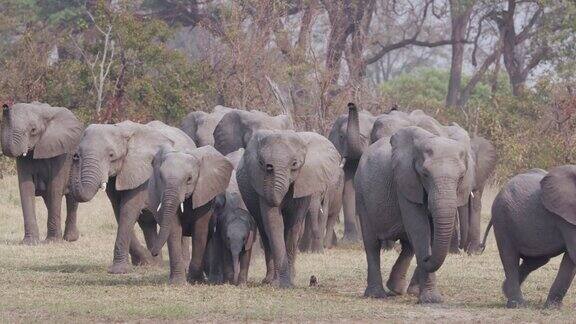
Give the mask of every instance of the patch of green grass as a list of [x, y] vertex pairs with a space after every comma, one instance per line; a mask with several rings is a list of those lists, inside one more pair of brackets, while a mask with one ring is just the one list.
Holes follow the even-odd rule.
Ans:
[[[0, 180], [0, 258], [0, 319], [7, 322], [50, 322], [161, 320], [240, 321], [250, 320], [281, 321], [325, 320], [330, 321], [383, 320], [428, 322], [432, 321], [453, 322], [471, 321], [567, 322], [573, 322], [574, 293], [569, 290], [563, 310], [543, 310], [542, 306], [559, 265], [559, 258], [530, 275], [523, 288], [525, 297], [529, 302], [529, 308], [517, 310], [504, 309], [505, 300], [500, 288], [504, 277], [494, 240], [491, 235], [486, 252], [482, 256], [451, 255], [437, 274], [439, 287], [445, 298], [445, 303], [431, 306], [418, 305], [414, 296], [403, 296], [382, 300], [362, 298], [366, 280], [366, 264], [364, 250], [359, 246], [331, 249], [324, 254], [299, 254], [297, 262], [296, 289], [283, 290], [259, 284], [265, 273], [263, 255], [256, 255], [251, 266], [248, 287], [202, 285], [174, 287], [167, 285], [168, 264], [161, 268], [136, 268], [127, 275], [109, 275], [106, 270], [112, 259], [116, 225], [110, 206], [104, 194], [100, 193], [94, 201], [80, 205], [79, 214], [80, 241], [72, 243], [45, 244], [31, 247], [19, 245], [23, 232], [21, 209], [11, 204], [11, 197], [19, 197], [14, 176]], [[382, 253], [383, 275], [387, 276], [398, 252], [391, 251]], [[39, 198], [37, 203], [38, 221], [43, 236], [46, 230], [46, 211]], [[315, 275], [319, 282], [319, 287], [307, 287], [310, 275]]]

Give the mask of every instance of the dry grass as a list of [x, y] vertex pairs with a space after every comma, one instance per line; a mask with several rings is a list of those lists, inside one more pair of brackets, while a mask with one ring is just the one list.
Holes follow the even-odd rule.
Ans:
[[[531, 306], [520, 310], [508, 310], [502, 307], [505, 302], [500, 287], [503, 275], [494, 240], [490, 239], [486, 254], [476, 257], [450, 256], [438, 274], [440, 288], [446, 298], [443, 305], [425, 306], [417, 305], [415, 297], [405, 296], [387, 300], [366, 299], [361, 296], [365, 287], [366, 267], [364, 252], [358, 246], [337, 248], [322, 255], [300, 255], [297, 266], [296, 289], [280, 290], [258, 284], [264, 273], [264, 264], [261, 256], [255, 258], [250, 276], [249, 288], [204, 285], [173, 287], [166, 285], [168, 268], [139, 268], [126, 275], [108, 275], [105, 270], [111, 261], [116, 227], [110, 206], [102, 193], [91, 203], [80, 205], [79, 224], [82, 234], [78, 242], [35, 246], [31, 247], [18, 245], [23, 232], [19, 199], [14, 176], [0, 181], [0, 209], [0, 319], [7, 322], [22, 321], [26, 322], [55, 321], [73, 322], [82, 321], [190, 320], [217, 321], [271, 320], [284, 321], [318, 320], [335, 321], [379, 321], [384, 319], [396, 322], [412, 321], [427, 322], [438, 320], [443, 322], [464, 321], [572, 322], [574, 318], [573, 307], [575, 302], [574, 293], [568, 293], [564, 308], [559, 311], [542, 310], [542, 305], [558, 267], [558, 259], [531, 275], [524, 287], [524, 293]], [[385, 252], [383, 256], [383, 271], [387, 274], [397, 252]], [[39, 221], [41, 230], [45, 231], [45, 210], [38, 199]], [[308, 278], [313, 274], [319, 278], [320, 287], [308, 288]]]

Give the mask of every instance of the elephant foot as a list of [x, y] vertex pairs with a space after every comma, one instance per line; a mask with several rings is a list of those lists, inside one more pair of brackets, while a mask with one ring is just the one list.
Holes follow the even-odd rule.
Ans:
[[556, 299], [552, 300], [547, 300], [544, 306], [547, 309], [560, 309], [562, 306], [562, 300], [559, 300]]
[[64, 237], [63, 237], [65, 241], [72, 242], [77, 241], [79, 238], [79, 230], [75, 227], [71, 227], [73, 228], [66, 228], [65, 230]]
[[280, 280], [276, 280], [272, 282], [272, 284], [275, 288], [276, 287], [284, 289], [289, 288], [293, 288], [294, 286], [290, 279], [281, 279]]
[[418, 299], [418, 303], [423, 304], [443, 303], [443, 299], [440, 293], [436, 291], [432, 290], [433, 291], [425, 291], [421, 292]]
[[506, 308], [511, 309], [516, 309], [525, 307], [526, 305], [525, 301], [522, 299], [510, 299], [507, 301]]
[[189, 271], [187, 278], [187, 281], [191, 284], [202, 284], [206, 283], [206, 280], [202, 272], [194, 273], [193, 271]]
[[150, 255], [139, 256], [137, 255], [132, 255], [132, 265], [137, 266], [147, 267], [150, 266], [162, 266], [163, 264], [162, 255], [160, 254], [154, 257]]
[[127, 262], [123, 262], [119, 263], [115, 263], [111, 265], [108, 269], [108, 273], [111, 274], [125, 274], [130, 272], [131, 271], [131, 267], [129, 263]]
[[368, 286], [365, 291], [364, 293], [364, 297], [373, 298], [384, 299], [388, 297], [388, 295], [385, 291], [382, 286]]
[[483, 246], [480, 244], [473, 244], [475, 245], [470, 245], [466, 250], [467, 254], [470, 255], [480, 255], [482, 254], [484, 250], [484, 246]]
[[450, 247], [449, 252], [451, 254], [455, 254], [457, 255], [461, 253], [460, 249], [457, 247]]
[[172, 274], [169, 279], [169, 285], [180, 286], [186, 284], [186, 279], [185, 275], [176, 275], [172, 276]]
[[357, 234], [359, 233], [351, 232], [345, 232], [343, 237], [342, 240], [343, 242], [348, 243], [358, 243], [360, 240], [360, 236]]
[[418, 296], [420, 293], [419, 285], [411, 285], [407, 288], [407, 292], [409, 295]]
[[275, 280], [275, 278], [273, 274], [267, 274], [265, 278], [262, 280], [262, 284], [273, 284], [273, 283]]
[[407, 282], [404, 280], [388, 280], [387, 285], [386, 283], [387, 288], [391, 291], [387, 294], [390, 296], [404, 295], [406, 292], [406, 286]]
[[59, 243], [63, 241], [62, 236], [60, 235], [48, 235], [44, 241], [44, 243], [48, 244], [55, 243]]
[[38, 245], [39, 243], [40, 242], [38, 237], [24, 237], [24, 238], [21, 242], [22, 245], [26, 245], [31, 246]]

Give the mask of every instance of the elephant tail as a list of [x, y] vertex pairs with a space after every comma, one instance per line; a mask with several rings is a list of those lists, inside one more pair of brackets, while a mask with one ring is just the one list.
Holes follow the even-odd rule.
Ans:
[[483, 253], [486, 247], [486, 245], [487, 237], [493, 224], [493, 222], [491, 218], [490, 220], [485, 231], [485, 232], [482, 243], [480, 245], [480, 253]]

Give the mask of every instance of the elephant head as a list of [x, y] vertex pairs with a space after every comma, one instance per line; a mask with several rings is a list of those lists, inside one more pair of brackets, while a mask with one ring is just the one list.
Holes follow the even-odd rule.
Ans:
[[214, 146], [214, 138], [213, 133], [217, 125], [225, 114], [233, 110], [234, 109], [222, 106], [215, 106], [212, 113], [208, 113], [201, 111], [195, 111], [188, 114], [183, 120], [180, 129], [184, 131], [189, 137], [193, 139], [197, 146], [200, 147], [209, 145]]
[[427, 272], [434, 272], [441, 266], [448, 252], [455, 223], [457, 207], [467, 204], [473, 180], [473, 162], [470, 150], [470, 141], [466, 132], [456, 125], [449, 133], [450, 137], [437, 136], [419, 127], [412, 126], [397, 131], [390, 139], [392, 147], [392, 162], [396, 186], [398, 195], [402, 195], [409, 202], [426, 206], [432, 216], [433, 232], [431, 255], [424, 260], [423, 267]]
[[211, 146], [205, 146], [200, 148], [187, 151], [173, 151], [171, 147], [162, 147], [155, 156], [153, 163], [153, 174], [148, 184], [149, 199], [148, 204], [150, 210], [155, 214], [160, 226], [158, 237], [151, 250], [153, 255], [157, 255], [168, 239], [171, 227], [178, 213], [178, 207], [182, 205], [186, 199], [191, 197], [193, 209], [204, 205], [226, 190], [233, 168], [231, 163]]
[[254, 111], [233, 110], [224, 115], [214, 130], [214, 147], [220, 152], [225, 155], [237, 150], [241, 148], [245, 148], [255, 132], [259, 130], [285, 130], [294, 129], [291, 117], [287, 115], [270, 116], [264, 112]]
[[359, 112], [357, 107], [353, 103], [349, 103], [348, 106], [349, 111], [347, 115], [340, 115], [333, 126], [329, 135], [329, 139], [338, 150], [342, 157], [352, 161], [358, 160], [364, 151], [370, 144], [370, 135], [376, 118], [366, 111]]
[[2, 150], [4, 155], [12, 157], [26, 156], [30, 150], [33, 150], [33, 159], [39, 159], [50, 158], [74, 151], [82, 135], [83, 127], [82, 123], [76, 118], [72, 112], [65, 108], [59, 107], [55, 107], [45, 104], [35, 102], [30, 104], [21, 103], [11, 106], [3, 105], [3, 113], [1, 139]]
[[242, 163], [247, 166], [248, 174], [252, 182], [252, 186], [268, 205], [278, 207], [290, 189], [293, 188], [293, 198], [299, 198], [309, 196], [315, 193], [322, 192], [337, 181], [339, 176], [338, 170], [341, 158], [335, 147], [327, 139], [316, 133], [304, 132], [297, 133], [293, 131], [259, 131], [254, 135], [245, 152]]
[[542, 192], [541, 197], [541, 201], [544, 207], [551, 212], [559, 216], [567, 222], [573, 225], [576, 225], [576, 165], [565, 165], [552, 168], [544, 178], [540, 182]]
[[81, 202], [89, 201], [94, 197], [100, 187], [104, 188], [110, 177], [116, 177], [115, 187], [118, 191], [133, 189], [145, 183], [152, 173], [152, 162], [156, 153], [162, 145], [173, 145], [174, 141], [150, 126], [139, 124], [129, 121], [112, 125], [94, 124], [88, 126], [80, 142], [77, 152], [74, 156], [71, 174], [71, 187], [74, 197]]

